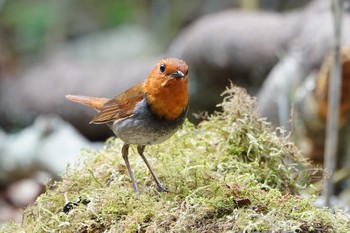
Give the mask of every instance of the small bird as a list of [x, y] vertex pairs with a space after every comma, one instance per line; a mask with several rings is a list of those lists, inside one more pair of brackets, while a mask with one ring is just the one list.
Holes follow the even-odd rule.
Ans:
[[119, 137], [124, 143], [121, 152], [126, 166], [131, 179], [134, 191], [139, 192], [128, 158], [128, 149], [131, 144], [137, 145], [137, 151], [147, 166], [152, 176], [155, 181], [159, 192], [167, 192], [153, 171], [144, 154], [146, 145], [158, 144], [170, 138], [179, 128], [183, 123], [186, 117], [189, 103], [188, 88], [188, 65], [183, 61], [176, 58], [165, 58], [158, 62], [144, 82], [139, 83], [112, 99], [74, 95], [67, 95], [66, 99], [91, 107], [97, 110], [97, 114], [90, 123], [95, 124], [107, 124], [117, 137]]

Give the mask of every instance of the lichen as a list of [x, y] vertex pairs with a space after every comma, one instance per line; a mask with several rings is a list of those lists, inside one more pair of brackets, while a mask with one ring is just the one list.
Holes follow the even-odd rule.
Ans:
[[[2, 231], [35, 232], [226, 232], [350, 232], [350, 219], [339, 209], [316, 208], [314, 204], [315, 194], [306, 198], [299, 195], [299, 191], [308, 186], [309, 178], [313, 171], [311, 166], [281, 129], [274, 130], [264, 119], [259, 118], [254, 110], [255, 100], [247, 95], [244, 90], [232, 86], [224, 92], [224, 102], [220, 105], [222, 111], [213, 114], [196, 127], [188, 122], [170, 139], [162, 144], [146, 147], [146, 154], [155, 172], [170, 192], [166, 193], [158, 193], [145, 165], [132, 146], [130, 159], [141, 194], [134, 193], [120, 153], [122, 142], [118, 139], [112, 138], [106, 141], [104, 150], [82, 149], [80, 161], [73, 168], [69, 167], [60, 181], [48, 186], [47, 192], [39, 197], [33, 206], [27, 208], [24, 212], [23, 224], [9, 224], [2, 226]], [[71, 210], [66, 213], [61, 211], [68, 201], [75, 201], [79, 198], [90, 201], [83, 204], [82, 201], [76, 202]]]

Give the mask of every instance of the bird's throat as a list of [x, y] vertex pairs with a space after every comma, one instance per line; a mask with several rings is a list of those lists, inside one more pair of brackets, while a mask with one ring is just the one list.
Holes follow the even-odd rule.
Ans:
[[[147, 90], [147, 101], [149, 105], [151, 110], [156, 116], [160, 118], [164, 118], [169, 121], [174, 120], [180, 116], [187, 109], [188, 105], [188, 81], [187, 77], [182, 79], [152, 80], [156, 82], [159, 81], [159, 85], [155, 85], [150, 83], [146, 83], [145, 89]], [[152, 88], [157, 87], [159, 88]]]

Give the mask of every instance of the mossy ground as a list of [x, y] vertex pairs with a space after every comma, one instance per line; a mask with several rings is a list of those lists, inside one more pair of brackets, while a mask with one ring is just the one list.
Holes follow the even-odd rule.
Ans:
[[[137, 154], [135, 147], [131, 151], [130, 159], [141, 194], [133, 193], [131, 183], [120, 154], [121, 142], [117, 139], [111, 139], [106, 142], [104, 151], [83, 150], [80, 162], [73, 168], [68, 168], [61, 181], [49, 186], [47, 192], [39, 197], [35, 204], [25, 210], [22, 225], [10, 224], [1, 226], [3, 231], [20, 232], [220, 232], [228, 231], [239, 232], [350, 232], [350, 220], [341, 210], [318, 209], [313, 205], [314, 197], [302, 198], [297, 193], [306, 186], [312, 170], [308, 163], [281, 130], [276, 131], [271, 129], [268, 123], [258, 117], [254, 110], [255, 101], [239, 88], [232, 87], [224, 93], [223, 111], [210, 116], [197, 127], [187, 122], [181, 130], [169, 140], [159, 145], [146, 147], [146, 154], [156, 173], [165, 186], [171, 191], [167, 193], [158, 193], [143, 161]], [[61, 211], [68, 200], [74, 202], [79, 196], [90, 203], [78, 203], [66, 214]]]

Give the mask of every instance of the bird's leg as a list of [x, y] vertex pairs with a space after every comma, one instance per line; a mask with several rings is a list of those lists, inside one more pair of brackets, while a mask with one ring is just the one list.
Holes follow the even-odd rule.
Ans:
[[122, 156], [126, 165], [127, 169], [132, 181], [133, 189], [134, 187], [134, 192], [139, 193], [139, 191], [137, 187], [136, 181], [135, 180], [133, 171], [131, 169], [130, 164], [128, 158], [128, 154], [129, 144], [124, 144], [122, 148]]
[[137, 146], [137, 150], [139, 154], [146, 164], [151, 174], [157, 185], [157, 190], [160, 192], [168, 192], [168, 190], [166, 190], [160, 182], [159, 180], [153, 171], [151, 167], [143, 153], [145, 149], [145, 146]]

